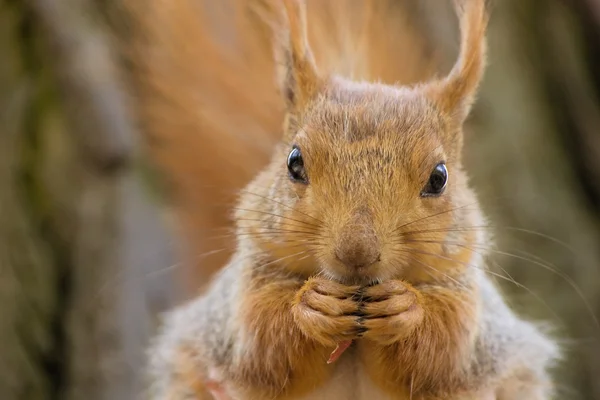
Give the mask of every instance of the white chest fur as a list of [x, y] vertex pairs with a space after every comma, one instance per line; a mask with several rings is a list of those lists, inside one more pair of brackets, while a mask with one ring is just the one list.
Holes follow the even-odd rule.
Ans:
[[[290, 398], [285, 396], [285, 400], [427, 400], [422, 397], [415, 397], [411, 398], [410, 394], [404, 393], [390, 394], [383, 391], [375, 385], [368, 375], [358, 357], [354, 353], [352, 348], [330, 367], [336, 369], [330, 380], [322, 386], [314, 389], [311, 393], [298, 397]], [[458, 395], [444, 400], [507, 400], [503, 398], [497, 398], [492, 389], [484, 389], [475, 393]], [[230, 392], [230, 398], [238, 400], [256, 400], [247, 398], [241, 395]]]
[[324, 386], [317, 389], [311, 394], [298, 399], [299, 400], [399, 400], [397, 397], [393, 398], [383, 392], [375, 386], [368, 376], [362, 365], [353, 354], [346, 354], [330, 367], [335, 368], [335, 372], [331, 380], [327, 382]]
[[[348, 353], [339, 359], [334, 367], [336, 370], [331, 380], [310, 394], [294, 400], [416, 400], [418, 398], [411, 398], [410, 394], [404, 393], [399, 393], [391, 395], [384, 392], [374, 384], [365, 371], [363, 366], [354, 354]], [[494, 390], [483, 389], [474, 393], [458, 395], [446, 400], [500, 400], [494, 394]], [[422, 400], [424, 399], [420, 396], [418, 400]]]

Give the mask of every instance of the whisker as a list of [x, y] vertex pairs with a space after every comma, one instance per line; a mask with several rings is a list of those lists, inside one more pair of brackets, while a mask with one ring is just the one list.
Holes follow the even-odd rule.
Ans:
[[276, 227], [259, 227], [243, 226], [239, 227], [235, 230], [235, 233], [258, 232], [256, 233], [284, 233], [304, 235], [308, 236], [325, 237], [316, 232], [312, 231], [292, 230], [292, 229]]
[[474, 231], [479, 229], [484, 230], [488, 229], [491, 230], [506, 230], [529, 234], [551, 241], [563, 247], [568, 250], [573, 254], [577, 254], [573, 248], [567, 243], [549, 235], [539, 232], [523, 228], [510, 226], [490, 225], [483, 225], [479, 226], [475, 226], [452, 228], [443, 228], [412, 231], [402, 232], [401, 236], [424, 233], [434, 233], [457, 232], [467, 232]]
[[219, 228], [214, 231], [223, 231], [228, 232], [234, 234], [241, 231], [257, 231], [259, 230], [263, 232], [283, 232], [298, 233], [315, 236], [324, 237], [325, 236], [316, 231], [306, 230], [297, 230], [291, 229], [286, 226], [274, 226], [270, 227], [245, 225], [247, 226], [242, 226], [227, 228]]
[[443, 245], [448, 245], [461, 247], [472, 251], [476, 248], [497, 254], [506, 256], [528, 262], [541, 267], [564, 279], [577, 294], [583, 302], [587, 310], [590, 314], [597, 328], [600, 329], [600, 322], [594, 312], [592, 307], [586, 299], [583, 292], [572, 278], [558, 269], [552, 268], [552, 263], [550, 266], [540, 261], [530, 259], [530, 258], [507, 252], [480, 245], [466, 245], [461, 243], [449, 241], [421, 240], [409, 240], [411, 239], [405, 241], [405, 243], [435, 243]]
[[305, 231], [286, 229], [276, 227], [270, 228], [265, 228], [257, 227], [259, 228], [247, 227], [241, 227], [235, 232], [238, 233], [250, 232], [263, 233], [282, 233], [296, 234], [310, 236], [322, 237], [321, 235], [315, 232]]
[[221, 235], [213, 235], [207, 238], [207, 239], [211, 240], [229, 238], [234, 238], [238, 236], [243, 236], [247, 237], [251, 236], [262, 237], [269, 237], [286, 234], [292, 237], [304, 237], [311, 240], [322, 239], [328, 239], [328, 237], [324, 237], [320, 235], [316, 234], [309, 233], [297, 231], [277, 230], [264, 230], [260, 231], [248, 230], [243, 230]]
[[312, 255], [310, 254], [305, 255], [307, 256], [302, 257], [295, 261], [301, 261], [306, 259], [310, 257]]
[[472, 203], [457, 207], [455, 207], [430, 215], [411, 221], [400, 226], [396, 228], [393, 232], [394, 233], [405, 227], [413, 224], [419, 222], [441, 215], [462, 209], [471, 206], [478, 204], [478, 202], [472, 202]]
[[[512, 283], [518, 287], [523, 289], [539, 301], [553, 316], [562, 326], [566, 325], [562, 319], [542, 297], [526, 286], [520, 283], [510, 276], [508, 277], [485, 268], [480, 267], [471, 263], [466, 263], [462, 261], [434, 253], [420, 251], [413, 248], [411, 248], [404, 251], [410, 253], [415, 253], [425, 255], [432, 256], [460, 264], [466, 267], [474, 268], [498, 278]], [[436, 272], [441, 273], [441, 271], [435, 269]], [[417, 262], [423, 263], [413, 258]], [[505, 269], [500, 267], [503, 271]], [[399, 252], [399, 249], [395, 250]]]
[[288, 233], [294, 233], [302, 235], [318, 236], [321, 237], [320, 233], [315, 232], [305, 231], [293, 230], [284, 228], [276, 227], [256, 227], [256, 228], [249, 226], [242, 226], [237, 229], [247, 229], [259, 232]]
[[[170, 272], [176, 269], [184, 266], [183, 262], [176, 263], [156, 271], [147, 272], [144, 276], [146, 278], [151, 278], [156, 275], [160, 275], [165, 273]], [[196, 262], [202, 259], [210, 256], [216, 254], [220, 253], [224, 251], [229, 250], [228, 248], [220, 248], [222, 249], [213, 250], [203, 253], [195, 257], [193, 257], [193, 261]]]
[[[158, 275], [166, 273], [178, 268], [185, 266], [185, 262], [180, 262], [168, 266], [157, 271], [152, 271], [145, 274], [143, 278], [152, 278], [154, 275]], [[224, 248], [208, 251], [193, 257], [191, 261], [196, 262], [202, 259], [210, 256], [216, 254], [229, 250], [235, 250], [235, 247], [231, 248]], [[271, 252], [262, 250], [247, 254], [243, 259], [247, 259], [251, 257], [263, 254], [267, 254]], [[304, 244], [300, 243], [293, 246], [287, 246], [282, 249], [287, 250], [302, 246]], [[292, 243], [296, 243], [296, 241], [286, 241]], [[307, 252], [306, 249], [299, 253]], [[301, 258], [303, 259], [308, 258], [310, 254], [306, 257]], [[285, 258], [292, 257], [290, 256]]]
[[[246, 238], [255, 239], [259, 241], [270, 241], [275, 244], [298, 243], [299, 244], [315, 246], [325, 246], [325, 244], [317, 239], [280, 239], [273, 241], [271, 236], [269, 235], [242, 234], [239, 234], [231, 237], [242, 238]], [[219, 237], [214, 237], [214, 239], [219, 239]]]
[[234, 210], [259, 213], [260, 214], [273, 216], [279, 218], [290, 220], [296, 222], [310, 226], [316, 227], [320, 227], [318, 225], [304, 221], [281, 215], [260, 210], [255, 210], [236, 207], [233, 207]]
[[[315, 225], [302, 223], [300, 225], [282, 222], [278, 222], [278, 225], [294, 227], [299, 228], [305, 228], [309, 227], [314, 228], [319, 228], [319, 227]], [[265, 221], [266, 220], [247, 218], [236, 218], [236, 222], [244, 221], [264, 223]], [[285, 219], [289, 219], [286, 216]]]
[[[414, 261], [424, 266], [429, 268], [435, 272], [441, 274], [446, 278], [450, 280], [457, 285], [462, 288], [466, 290], [468, 290], [467, 286], [466, 286], [461, 282], [449, 275], [430, 265], [422, 261], [415, 258], [414, 258], [411, 253], [411, 261]], [[430, 274], [431, 277], [434, 278], [434, 276]]]
[[278, 201], [268, 197], [251, 192], [244, 189], [240, 191], [240, 193], [244, 193], [256, 196], [283, 206], [289, 209], [293, 210], [314, 220], [320, 224], [325, 224], [323, 221], [313, 216], [298, 210], [293, 207], [290, 206]]
[[303, 251], [289, 255], [282, 257], [279, 258], [258, 266], [254, 267], [256, 269], [263, 268], [267, 266], [284, 260], [293, 257], [304, 254], [308, 251], [304, 250]]
[[[222, 227], [214, 228], [211, 230], [230, 232], [226, 236], [234, 236], [238, 233], [251, 230], [252, 232], [259, 231], [257, 232], [290, 233], [303, 234], [308, 236], [329, 239], [330, 235], [324, 235], [323, 233], [316, 230], [299, 230], [306, 227], [295, 225], [296, 224], [277, 223], [277, 226], [269, 227], [256, 226], [256, 227], [248, 225], [247, 226], [227, 227]], [[237, 221], [242, 221], [263, 222], [262, 220], [254, 219], [240, 219]], [[298, 230], [293, 230], [288, 228], [298, 228]]]

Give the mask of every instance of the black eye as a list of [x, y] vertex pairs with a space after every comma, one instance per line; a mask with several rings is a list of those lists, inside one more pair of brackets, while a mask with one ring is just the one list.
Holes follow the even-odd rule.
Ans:
[[433, 170], [425, 187], [421, 193], [421, 196], [426, 197], [436, 196], [441, 194], [444, 190], [446, 186], [448, 178], [448, 173], [446, 167], [444, 163], [439, 163]]
[[307, 177], [305, 172], [303, 159], [299, 147], [294, 147], [288, 156], [287, 163], [288, 170], [291, 180], [302, 183], [307, 183]]

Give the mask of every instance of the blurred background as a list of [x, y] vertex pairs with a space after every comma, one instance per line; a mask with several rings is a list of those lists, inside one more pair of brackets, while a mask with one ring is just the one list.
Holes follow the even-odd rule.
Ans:
[[[1, 0], [0, 17], [0, 399], [133, 399], [141, 390], [146, 348], [160, 313], [197, 294], [233, 250], [228, 215], [236, 194], [266, 163], [283, 111], [270, 82], [270, 50], [258, 40], [263, 32], [248, 38], [240, 28], [250, 19], [239, 7], [245, 0], [197, 1], [194, 7], [169, 6], [160, 1]], [[565, 362], [554, 371], [562, 399], [600, 399], [600, 216], [600, 0], [499, 0], [491, 2], [493, 11], [489, 35], [489, 66], [478, 103], [467, 125], [465, 163], [496, 237], [490, 267], [513, 307], [530, 318], [551, 323], [565, 351]], [[459, 49], [456, 19], [449, 0], [391, 0], [386, 21], [370, 21], [374, 38], [359, 55], [370, 61], [369, 51], [387, 54], [387, 64], [356, 75], [390, 81], [400, 78], [412, 81], [449, 70]], [[325, 60], [325, 39], [345, 34], [335, 19], [317, 24], [319, 8], [309, 1], [309, 27], [318, 60]], [[383, 22], [401, 36], [381, 38]]]

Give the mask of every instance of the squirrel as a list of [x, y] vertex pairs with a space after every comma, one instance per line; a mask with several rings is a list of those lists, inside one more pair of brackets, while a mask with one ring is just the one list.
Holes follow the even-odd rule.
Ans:
[[558, 346], [540, 327], [517, 316], [507, 305], [500, 292], [486, 274], [486, 259], [480, 247], [492, 240], [480, 229], [484, 218], [461, 163], [463, 127], [473, 104], [485, 69], [488, 10], [484, 0], [454, 0], [460, 24], [461, 42], [458, 60], [447, 76], [410, 85], [396, 85], [350, 79], [319, 68], [308, 41], [306, 4], [300, 0], [284, 0], [268, 6], [275, 64], [285, 115], [280, 140], [273, 148], [271, 160], [243, 190], [235, 212], [236, 248], [227, 265], [217, 272], [205, 292], [167, 314], [160, 332], [150, 350], [148, 395], [152, 399], [286, 399], [350, 399], [481, 400], [550, 399], [555, 392], [549, 370], [560, 357]]

